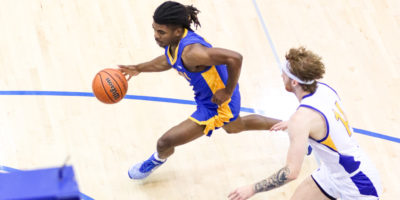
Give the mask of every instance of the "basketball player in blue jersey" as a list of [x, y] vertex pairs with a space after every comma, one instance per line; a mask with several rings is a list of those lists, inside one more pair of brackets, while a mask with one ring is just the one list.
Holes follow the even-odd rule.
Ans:
[[192, 22], [196, 27], [200, 25], [197, 15], [199, 10], [192, 6], [185, 6], [177, 2], [167, 1], [160, 5], [154, 12], [153, 21], [154, 36], [158, 45], [166, 50], [164, 54], [148, 62], [135, 65], [127, 65], [119, 66], [122, 73], [130, 78], [142, 72], [160, 72], [173, 68], [190, 83], [194, 90], [197, 109], [189, 118], [166, 132], [158, 139], [156, 152], [145, 161], [132, 166], [127, 173], [131, 179], [142, 179], [146, 177], [155, 169], [164, 163], [169, 156], [174, 153], [175, 147], [189, 142], [204, 135], [211, 136], [212, 131], [221, 127], [229, 133], [237, 133], [246, 130], [267, 130], [280, 121], [278, 120], [258, 115], [251, 115], [243, 117], [239, 116], [240, 108], [240, 96], [238, 83], [242, 62], [242, 57], [239, 53], [225, 49], [213, 47], [191, 29]]
[[291, 199], [310, 199], [314, 200], [339, 198], [343, 200], [363, 199], [367, 200], [378, 199], [382, 192], [382, 188], [377, 170], [357, 144], [353, 136], [353, 131], [349, 124], [343, 111], [341, 101], [336, 91], [327, 85], [316, 80], [322, 78], [325, 72], [325, 68], [319, 56], [302, 47], [295, 49], [290, 49], [286, 57], [286, 61], [282, 68], [282, 77], [286, 90], [295, 94], [301, 105], [289, 120], [275, 124], [271, 130], [289, 130], [290, 144], [286, 160], [286, 165], [270, 177], [257, 183], [238, 188], [229, 194], [228, 199], [233, 200], [242, 200], [247, 199], [259, 192], [265, 192], [281, 186], [297, 178], [301, 169], [302, 164], [309, 142], [315, 155], [321, 162], [320, 166], [297, 187]]

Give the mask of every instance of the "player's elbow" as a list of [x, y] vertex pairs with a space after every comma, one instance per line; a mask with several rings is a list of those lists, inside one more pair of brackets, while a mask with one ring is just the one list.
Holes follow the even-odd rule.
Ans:
[[239, 62], [239, 66], [241, 66], [243, 60], [243, 56], [239, 53], [236, 53], [235, 60], [238, 64]]
[[237, 53], [237, 58], [241, 63], [243, 60], [243, 56], [239, 53]]
[[228, 59], [227, 65], [228, 64], [230, 66], [235, 66], [239, 68], [241, 67], [243, 59], [243, 57], [240, 53], [236, 53], [236, 52], [232, 54]]

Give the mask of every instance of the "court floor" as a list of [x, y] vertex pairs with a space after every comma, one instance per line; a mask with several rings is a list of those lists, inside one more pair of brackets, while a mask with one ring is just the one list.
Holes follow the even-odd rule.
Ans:
[[[229, 193], [238, 186], [259, 181], [280, 169], [285, 164], [288, 139], [286, 132], [252, 131], [229, 136], [222, 130], [215, 131], [212, 137], [203, 137], [177, 148], [175, 154], [151, 176], [142, 181], [131, 181], [126, 172], [131, 165], [148, 157], [155, 151], [156, 141], [165, 131], [184, 120], [194, 111], [193, 93], [187, 82], [173, 70], [160, 73], [141, 74], [130, 81], [127, 98], [114, 105], [102, 104], [91, 95], [91, 81], [99, 70], [117, 65], [144, 62], [164, 53], [154, 41], [151, 24], [154, 10], [162, 1], [120, 0], [111, 1], [103, 0], [71, 1], [53, 0], [3, 0], [0, 9], [0, 24], [2, 28], [0, 40], [0, 138], [0, 170], [7, 171], [61, 166], [68, 155], [72, 158], [68, 163], [74, 166], [83, 199], [225, 199]], [[384, 188], [382, 199], [397, 199], [400, 174], [397, 170], [400, 166], [400, 53], [400, 2], [395, 0], [339, 1], [326, 1], [222, 0], [206, 1], [194, 0], [179, 1], [193, 5], [200, 10], [199, 19], [203, 26], [196, 31], [215, 46], [238, 51], [244, 58], [239, 84], [242, 98], [242, 115], [257, 113], [286, 120], [296, 108], [298, 103], [293, 95], [284, 90], [278, 66], [290, 48], [302, 45], [322, 56], [327, 69], [325, 77], [321, 80], [337, 90], [344, 104], [347, 116], [356, 133], [355, 137], [379, 170]], [[299, 183], [318, 166], [312, 154], [306, 158], [299, 179], [273, 191], [256, 195], [253, 199], [289, 199]]]

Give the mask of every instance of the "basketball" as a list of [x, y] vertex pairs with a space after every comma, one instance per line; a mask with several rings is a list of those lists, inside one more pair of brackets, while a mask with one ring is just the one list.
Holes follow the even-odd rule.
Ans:
[[127, 92], [128, 86], [127, 80], [123, 74], [119, 70], [115, 69], [108, 68], [104, 69], [97, 73], [92, 83], [92, 89], [95, 96], [98, 100], [104, 103], [109, 104], [113, 104], [118, 102], [123, 99]]

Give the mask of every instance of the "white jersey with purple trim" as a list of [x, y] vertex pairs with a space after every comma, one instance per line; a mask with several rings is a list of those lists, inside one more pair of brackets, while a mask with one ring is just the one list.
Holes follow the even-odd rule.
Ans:
[[325, 120], [327, 130], [326, 135], [323, 139], [319, 140], [309, 139], [310, 144], [316, 156], [321, 162], [321, 166], [311, 176], [323, 190], [334, 198], [349, 199], [377, 199], [381, 193], [382, 189], [378, 173], [376, 169], [363, 152], [358, 145], [353, 135], [353, 130], [350, 126], [344, 113], [340, 99], [335, 90], [323, 83], [318, 82], [318, 87], [314, 93], [304, 96], [300, 103], [300, 107], [305, 107], [313, 110], [319, 113]]

